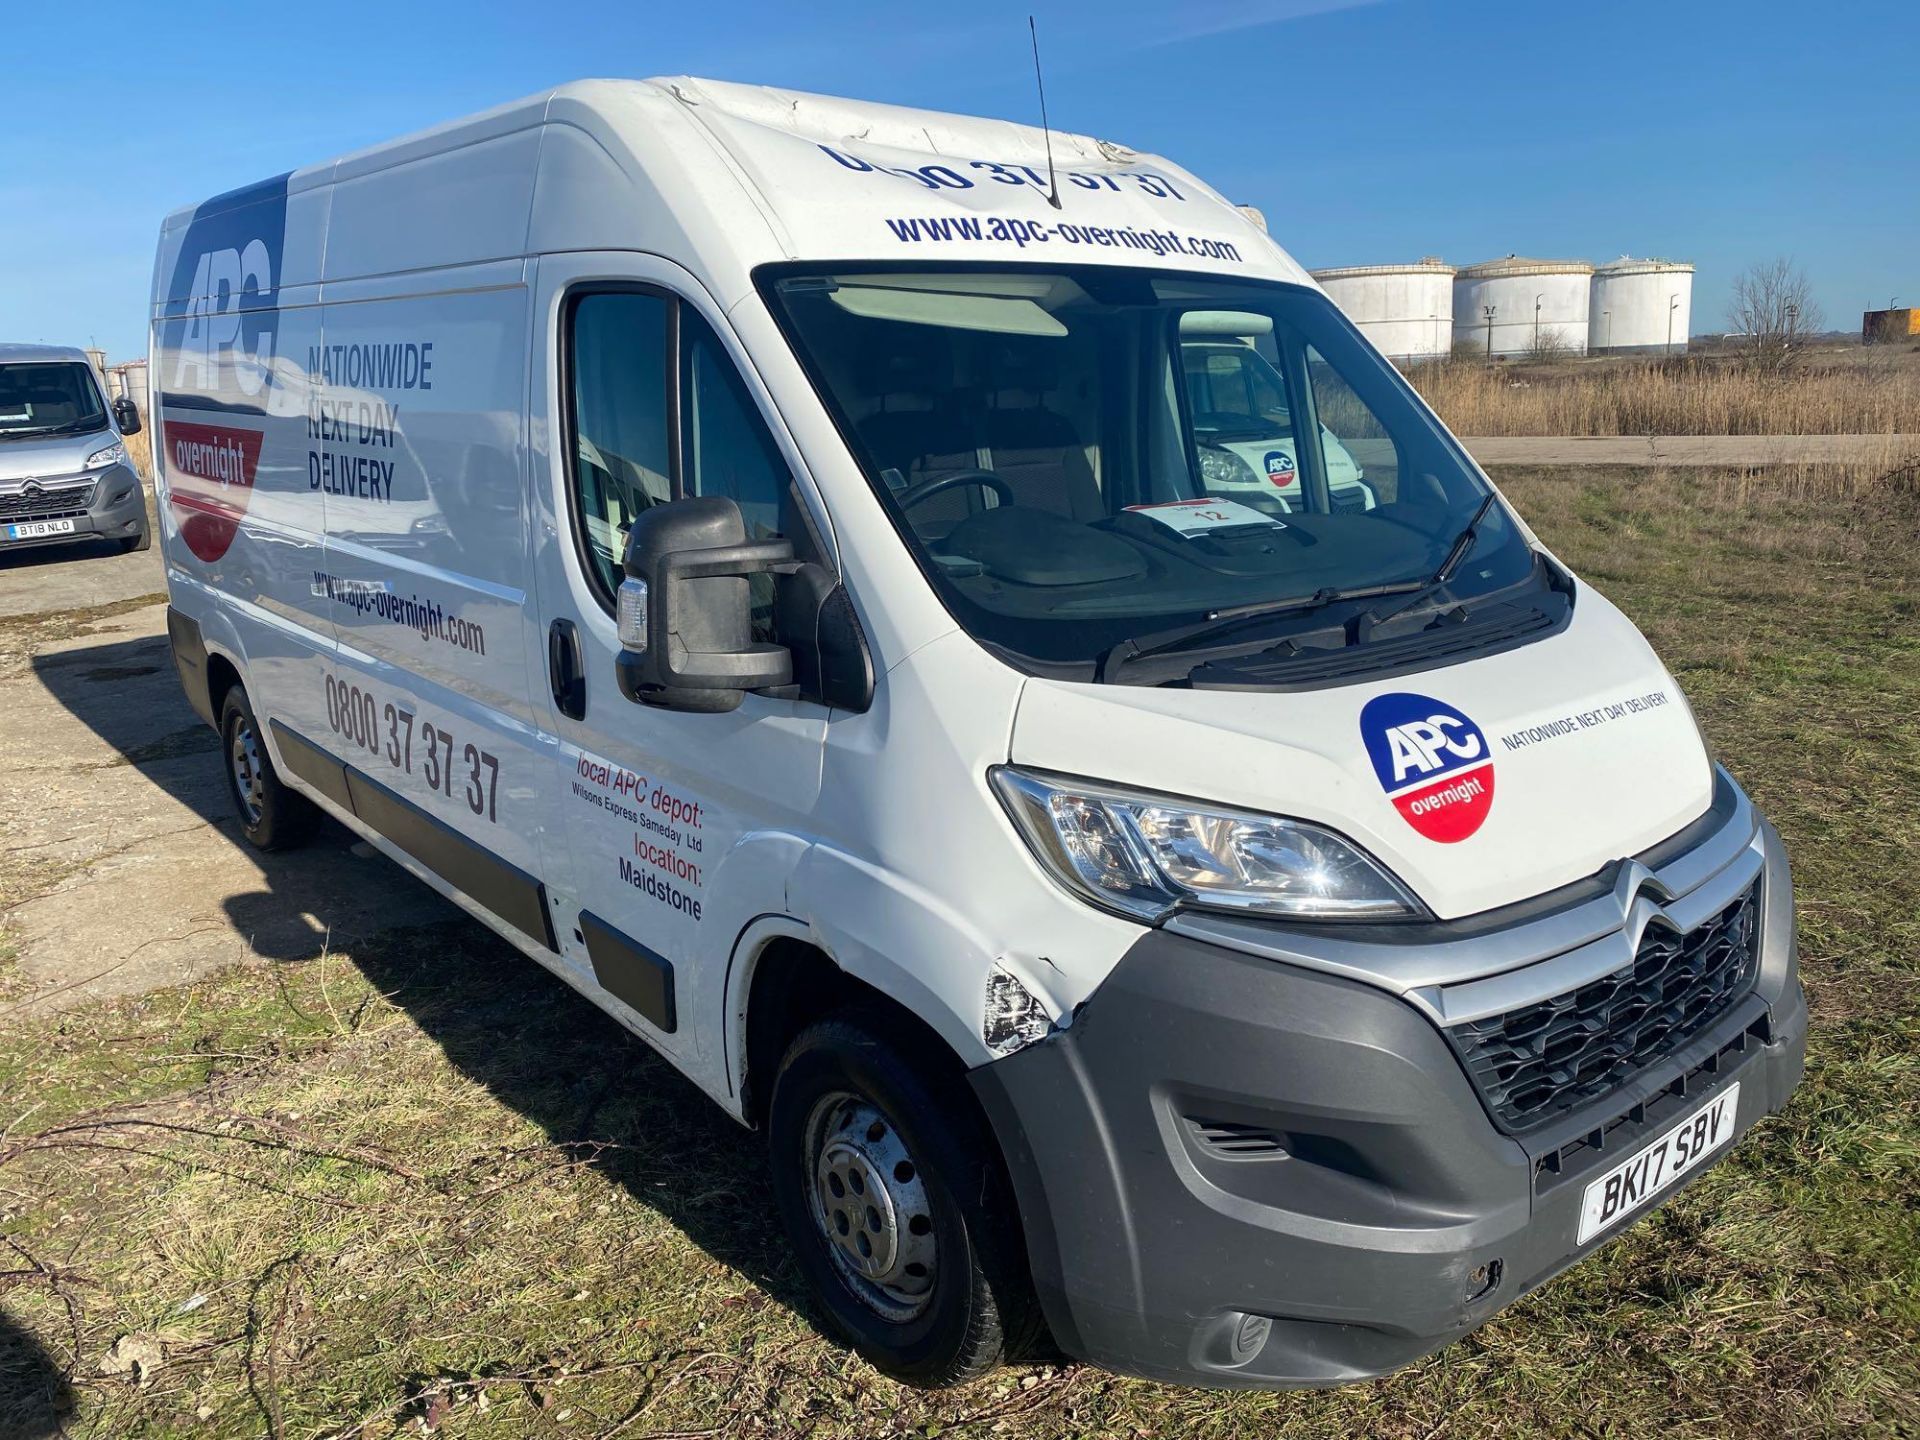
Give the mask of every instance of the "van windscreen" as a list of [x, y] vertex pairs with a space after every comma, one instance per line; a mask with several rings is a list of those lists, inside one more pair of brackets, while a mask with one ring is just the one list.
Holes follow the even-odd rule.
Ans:
[[[1092, 665], [1122, 641], [1269, 605], [1290, 610], [1301, 624], [1327, 625], [1326, 606], [1352, 589], [1417, 584], [1438, 570], [1488, 492], [1471, 465], [1399, 377], [1322, 295], [1302, 287], [1105, 268], [852, 270], [825, 274], [784, 267], [760, 276], [766, 296], [895, 524], [960, 624], [1010, 654], [1050, 665]], [[1463, 601], [1533, 579], [1534, 555], [1504, 510], [1491, 506], [1444, 592], [1449, 602]]]
[[79, 434], [102, 428], [107, 424], [104, 408], [89, 368], [75, 361], [0, 363], [0, 438], [66, 433]]

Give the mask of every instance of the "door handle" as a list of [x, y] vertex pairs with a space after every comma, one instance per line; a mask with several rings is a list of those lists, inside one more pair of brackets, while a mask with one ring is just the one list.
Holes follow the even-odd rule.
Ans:
[[554, 619], [550, 627], [548, 651], [551, 694], [556, 708], [562, 715], [574, 720], [584, 720], [587, 702], [585, 673], [578, 632], [571, 620]]

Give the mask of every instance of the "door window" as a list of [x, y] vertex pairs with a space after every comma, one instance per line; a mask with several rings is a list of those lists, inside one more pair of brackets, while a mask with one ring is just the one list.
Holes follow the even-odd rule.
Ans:
[[683, 433], [686, 438], [685, 491], [691, 495], [724, 495], [738, 501], [751, 539], [757, 540], [785, 533], [785, 512], [790, 481], [789, 470], [756, 406], [747, 392], [735, 364], [706, 323], [688, 309], [682, 317], [683, 383]]
[[[573, 302], [567, 343], [570, 357], [571, 495], [584, 563], [608, 604], [620, 582], [627, 532], [639, 511], [683, 495], [723, 495], [738, 502], [750, 539], [789, 535], [806, 555], [806, 528], [796, 513], [790, 470], [728, 352], [703, 317], [670, 295], [650, 291], [622, 290], [584, 293]], [[763, 640], [771, 624], [771, 577], [754, 579], [755, 629]]]
[[1322, 426], [1321, 437], [1332, 509], [1344, 511], [1363, 510], [1405, 498], [1401, 495], [1399, 450], [1390, 430], [1335, 366], [1313, 346], [1306, 347], [1307, 371], [1315, 408]]
[[607, 596], [619, 583], [626, 533], [637, 513], [673, 495], [667, 376], [670, 356], [669, 298], [652, 292], [621, 291], [584, 294], [574, 305], [570, 329], [570, 410], [573, 499], [585, 563]]

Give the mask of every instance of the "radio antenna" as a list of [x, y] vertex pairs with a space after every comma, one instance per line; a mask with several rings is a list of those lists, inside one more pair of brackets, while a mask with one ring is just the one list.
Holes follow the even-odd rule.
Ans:
[[1051, 207], [1058, 210], [1062, 208], [1059, 196], [1052, 152], [1050, 127], [1048, 122], [1043, 79], [1037, 41], [1037, 30], [1034, 18], [1030, 13], [1029, 21], [1037, 88], [1040, 106], [1048, 169], [1049, 192], [1046, 198]]

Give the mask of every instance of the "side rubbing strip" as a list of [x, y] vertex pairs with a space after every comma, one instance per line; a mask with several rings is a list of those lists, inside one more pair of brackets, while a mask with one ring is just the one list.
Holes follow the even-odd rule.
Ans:
[[269, 724], [282, 761], [293, 775], [318, 790], [335, 804], [350, 811], [354, 809], [347, 782], [347, 767], [320, 748], [275, 720], [270, 720]]
[[600, 985], [663, 1031], [672, 1034], [677, 1024], [672, 965], [669, 960], [626, 936], [588, 912], [582, 911], [579, 918], [594, 971]]
[[350, 767], [344, 770], [355, 815], [469, 898], [524, 933], [541, 940], [550, 950], [557, 949], [543, 883], [382, 785]]

